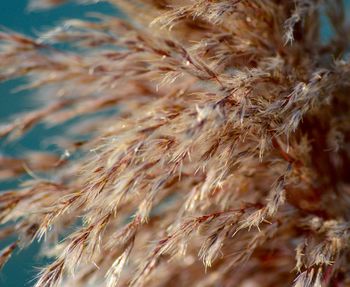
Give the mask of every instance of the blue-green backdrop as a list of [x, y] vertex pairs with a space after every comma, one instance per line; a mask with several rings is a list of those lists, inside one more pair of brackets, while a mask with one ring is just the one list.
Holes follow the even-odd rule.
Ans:
[[[27, 4], [27, 0], [0, 0], [0, 25], [32, 36], [40, 32], [57, 24], [60, 20], [72, 18], [84, 18], [88, 12], [101, 12], [109, 14], [117, 14], [117, 11], [110, 5], [106, 3], [102, 3], [86, 5], [76, 5], [72, 3], [61, 6], [56, 9], [38, 12], [29, 12], [26, 8]], [[45, 263], [43, 259], [39, 258], [35, 255], [38, 249], [38, 244], [34, 245], [15, 254], [5, 266], [0, 275], [0, 287], [28, 287], [33, 285], [33, 278], [37, 271], [33, 265], [38, 267]], [[15, 113], [30, 110], [36, 107], [36, 103], [32, 101], [27, 92], [20, 92], [16, 93], [12, 90], [21, 83], [21, 80], [13, 80], [0, 84], [0, 123], [3, 123], [13, 117]], [[33, 130], [21, 140], [13, 143], [6, 143], [0, 139], [0, 154], [13, 155], [19, 154], [28, 149], [53, 149], [40, 143], [49, 134], [57, 133], [60, 127], [48, 129], [41, 125]], [[0, 182], [0, 191], [16, 186], [22, 179], [16, 181]], [[0, 248], [4, 247], [8, 242], [0, 242]]]

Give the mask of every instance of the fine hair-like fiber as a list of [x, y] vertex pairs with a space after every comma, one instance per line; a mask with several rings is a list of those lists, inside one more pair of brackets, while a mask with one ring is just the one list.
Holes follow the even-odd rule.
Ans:
[[[13, 238], [14, 242], [0, 252], [0, 266], [4, 265], [14, 251], [26, 247], [36, 239], [42, 242], [42, 254], [52, 258], [51, 264], [44, 266], [37, 276], [35, 287], [193, 286], [248, 287], [292, 286], [301, 287], [350, 286], [350, 111], [350, 63], [348, 58], [350, 30], [343, 2], [338, 0], [108, 0], [125, 14], [123, 18], [93, 13], [88, 20], [70, 19], [33, 38], [3, 28], [0, 32], [0, 81], [21, 77], [28, 79], [24, 89], [32, 90], [42, 108], [19, 115], [14, 120], [0, 126], [0, 136], [9, 140], [20, 137], [38, 123], [53, 125], [69, 122], [65, 132], [50, 139], [60, 146], [63, 155], [39, 151], [27, 152], [16, 157], [0, 156], [0, 178], [8, 178], [28, 173], [32, 176], [17, 188], [0, 194], [0, 239]], [[46, 9], [65, 2], [61, 0], [31, 0], [29, 9]], [[334, 32], [329, 40], [321, 39], [322, 19], [327, 19]]]

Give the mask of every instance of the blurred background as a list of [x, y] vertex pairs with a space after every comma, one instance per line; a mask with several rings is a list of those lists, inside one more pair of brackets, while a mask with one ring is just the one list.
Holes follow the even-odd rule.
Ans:
[[[118, 14], [114, 7], [108, 4], [103, 2], [96, 4], [82, 5], [78, 5], [71, 3], [57, 7], [56, 9], [41, 11], [29, 12], [27, 8], [28, 0], [0, 0], [0, 28], [6, 27], [6, 28], [32, 36], [58, 24], [61, 20], [75, 18], [85, 18], [89, 12], [98, 12], [113, 15]], [[17, 253], [12, 257], [0, 273], [0, 287], [18, 287], [33, 286], [33, 279], [38, 270], [32, 266], [39, 267], [46, 263], [45, 260], [37, 256], [38, 248], [38, 243]], [[14, 89], [25, 82], [21, 79], [16, 79], [0, 84], [0, 123], [4, 123], [14, 118], [16, 114], [23, 112], [29, 111], [39, 106], [26, 91], [17, 93]], [[54, 146], [45, 144], [45, 138], [59, 133], [64, 128], [60, 127], [48, 128], [41, 125], [33, 129], [20, 140], [13, 142], [0, 140], [0, 156], [3, 155], [9, 156], [18, 154], [22, 154], [27, 150], [39, 150], [43, 151], [48, 150], [59, 153], [63, 153]], [[13, 181], [0, 181], [0, 192], [15, 187], [23, 181], [23, 177]], [[11, 240], [4, 242], [0, 242], [0, 249], [4, 248]]]
[[[27, 0], [0, 0], [0, 26], [5, 27], [32, 36], [53, 26], [61, 20], [73, 18], [85, 18], [87, 13], [92, 12], [99, 12], [112, 15], [119, 15], [117, 10], [107, 3], [101, 2], [97, 4], [81, 5], [76, 5], [72, 3], [64, 5], [52, 10], [35, 12], [29, 12], [27, 9]], [[0, 275], [0, 287], [21, 287], [33, 285], [33, 278], [37, 271], [33, 266], [39, 267], [47, 262], [36, 255], [38, 251], [38, 244], [35, 244], [30, 247], [25, 249], [21, 252], [17, 252], [5, 266]], [[13, 90], [24, 82], [20, 79], [16, 79], [0, 84], [0, 123], [4, 123], [14, 118], [17, 113], [29, 111], [37, 107], [37, 104], [28, 95], [28, 91], [16, 92]], [[39, 150], [43, 151], [47, 150], [62, 153], [57, 147], [50, 145], [46, 145], [44, 139], [59, 133], [64, 128], [60, 127], [48, 128], [40, 125], [33, 129], [20, 140], [13, 142], [6, 142], [0, 139], [0, 156], [5, 155], [9, 156], [18, 154], [22, 154], [27, 150]], [[24, 178], [20, 178], [15, 181], [0, 181], [0, 192], [16, 187]], [[331, 28], [323, 16], [323, 27], [321, 35], [323, 41], [327, 41], [331, 34]], [[11, 240], [5, 242], [0, 242], [0, 248], [4, 248]], [[350, 1], [346, 1], [348, 11]]]

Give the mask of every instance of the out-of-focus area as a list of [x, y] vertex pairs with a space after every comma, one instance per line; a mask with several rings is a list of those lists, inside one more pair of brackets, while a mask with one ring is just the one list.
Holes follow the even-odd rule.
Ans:
[[[116, 15], [117, 11], [109, 3], [102, 2], [94, 4], [80, 5], [74, 4], [73, 2], [60, 6], [55, 9], [42, 11], [31, 11], [27, 10], [28, 0], [2, 0], [0, 3], [0, 25], [1, 29], [8, 29], [28, 35], [34, 36], [57, 24], [62, 20], [74, 18], [83, 18], [88, 17], [89, 13], [100, 13]], [[38, 244], [36, 243], [13, 256], [0, 273], [0, 287], [17, 287], [32, 286], [34, 282], [34, 277], [38, 270], [32, 266], [41, 267], [46, 261], [37, 255], [38, 249]], [[0, 84], [0, 122], [3, 123], [15, 118], [18, 113], [29, 111], [38, 107], [38, 103], [35, 102], [30, 94], [35, 92], [22, 91], [18, 91], [18, 87], [24, 84], [23, 79], [16, 79]], [[0, 140], [0, 158], [12, 156], [25, 153], [26, 150], [39, 150], [43, 151], [48, 150], [60, 153], [62, 152], [51, 142], [46, 142], [45, 139], [60, 132], [63, 127], [57, 127], [49, 128], [42, 126], [38, 126], [33, 129], [21, 139], [9, 142], [8, 140]], [[0, 192], [14, 187], [21, 183], [21, 178], [15, 181], [6, 179], [8, 175], [2, 174], [0, 168]], [[12, 241], [10, 240], [0, 242], [1, 249]]]

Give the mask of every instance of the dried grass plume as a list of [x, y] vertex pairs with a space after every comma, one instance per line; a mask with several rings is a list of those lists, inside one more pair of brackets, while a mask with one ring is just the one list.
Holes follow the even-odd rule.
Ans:
[[[29, 172], [34, 175], [17, 189], [0, 194], [1, 239], [15, 235], [15, 241], [0, 253], [0, 266], [4, 265], [14, 250], [25, 247], [35, 239], [43, 242], [43, 254], [54, 259], [38, 275], [35, 287], [113, 286], [223, 286], [293, 286], [297, 287], [350, 286], [350, 63], [348, 58], [350, 29], [341, 0], [180, 0], [108, 0], [126, 14], [124, 18], [95, 14], [88, 20], [70, 19], [34, 39], [5, 29], [0, 32], [0, 80], [27, 77], [26, 89], [39, 91], [41, 108], [18, 116], [16, 120], [0, 126], [0, 136], [10, 140], [20, 136], [39, 123], [58, 124], [77, 119], [67, 132], [52, 139], [61, 146], [62, 156], [37, 151], [14, 158], [0, 157], [0, 178], [7, 178]], [[62, 0], [32, 0], [30, 9], [46, 9], [66, 1]], [[334, 31], [330, 41], [321, 40], [321, 17], [327, 18]], [[69, 49], [59, 49], [62, 43]]]

